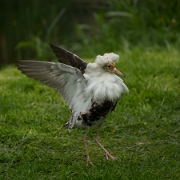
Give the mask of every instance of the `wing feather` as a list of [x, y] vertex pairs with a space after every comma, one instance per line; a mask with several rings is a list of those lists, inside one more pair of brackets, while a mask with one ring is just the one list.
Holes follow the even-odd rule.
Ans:
[[[43, 84], [55, 89], [58, 90], [62, 97], [63, 97], [67, 104], [71, 109], [76, 106], [77, 103], [83, 103], [82, 98], [85, 102], [85, 96], [84, 98], [83, 92], [86, 86], [86, 82], [80, 70], [70, 66], [60, 63], [45, 62], [41, 61], [25, 60], [18, 60], [14, 62], [16, 63], [15, 64], [20, 71], [27, 76], [36, 80]], [[79, 97], [79, 102], [78, 100]]]
[[59, 60], [59, 62], [64, 64], [69, 65], [73, 67], [77, 68], [84, 74], [87, 64], [86, 62], [85, 62], [80, 58], [76, 55], [62, 48], [52, 44], [50, 44], [51, 47], [54, 52]]

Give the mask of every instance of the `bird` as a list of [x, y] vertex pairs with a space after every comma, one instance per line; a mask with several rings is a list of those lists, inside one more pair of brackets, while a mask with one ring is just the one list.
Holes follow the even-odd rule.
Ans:
[[111, 155], [104, 147], [99, 141], [99, 133], [101, 128], [105, 122], [107, 117], [115, 108], [118, 102], [121, 98], [123, 94], [128, 92], [129, 90], [125, 83], [123, 81], [118, 75], [125, 77], [123, 73], [116, 68], [116, 64], [119, 60], [120, 56], [112, 52], [110, 53], [106, 53], [103, 55], [97, 55], [93, 63], [88, 63], [83, 60], [79, 57], [71, 52], [54, 44], [49, 44], [58, 59], [58, 62], [51, 62], [32, 60], [16, 60], [15, 64], [18, 70], [19, 70], [28, 77], [38, 81], [41, 83], [57, 90], [63, 98], [66, 103], [69, 107], [70, 111], [70, 118], [68, 122], [63, 125], [62, 129], [68, 129], [70, 133], [73, 128], [86, 128], [87, 130], [83, 138], [84, 147], [85, 147], [87, 165], [94, 165], [90, 158], [88, 150], [87, 139], [89, 132], [93, 127], [97, 127], [97, 132], [95, 136], [95, 141], [98, 145], [104, 152], [107, 160], [109, 159], [116, 160], [117, 158]]

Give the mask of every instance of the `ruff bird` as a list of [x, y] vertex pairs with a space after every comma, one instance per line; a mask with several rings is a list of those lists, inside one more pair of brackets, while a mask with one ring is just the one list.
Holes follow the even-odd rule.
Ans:
[[69, 107], [71, 114], [70, 120], [62, 127], [70, 130], [75, 127], [79, 128], [82, 127], [87, 127], [87, 131], [83, 139], [84, 144], [86, 153], [87, 160], [87, 164], [93, 165], [88, 152], [87, 140], [87, 136], [91, 127], [97, 127], [98, 131], [95, 137], [95, 141], [104, 152], [107, 160], [109, 158], [113, 160], [117, 159], [109, 153], [98, 140], [99, 134], [100, 129], [104, 123], [107, 116], [111, 111], [113, 111], [118, 101], [121, 97], [123, 93], [128, 92], [128, 88], [127, 87], [119, 76], [115, 75], [115, 73], [124, 76], [120, 71], [116, 69], [116, 64], [119, 59], [119, 55], [112, 53], [105, 53], [103, 56], [99, 55], [96, 58], [94, 63], [86, 63], [80, 58], [76, 55], [60, 47], [50, 44], [51, 47], [54, 52], [59, 60], [59, 62], [49, 62], [30, 60], [19, 60], [15, 61], [15, 64], [20, 71], [27, 76], [36, 80], [43, 84], [48, 86], [57, 90], [63, 98]]

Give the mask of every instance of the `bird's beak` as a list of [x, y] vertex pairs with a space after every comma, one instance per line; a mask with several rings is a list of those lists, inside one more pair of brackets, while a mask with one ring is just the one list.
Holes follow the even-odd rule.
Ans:
[[114, 68], [113, 72], [115, 72], [115, 73], [120, 75], [124, 77], [126, 76], [121, 72], [115, 68]]

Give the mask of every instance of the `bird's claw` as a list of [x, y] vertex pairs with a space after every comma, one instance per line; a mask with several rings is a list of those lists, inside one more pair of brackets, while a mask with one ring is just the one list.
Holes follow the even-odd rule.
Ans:
[[89, 165], [94, 166], [94, 165], [91, 161], [87, 161], [86, 167], [87, 166]]
[[87, 162], [86, 166], [90, 165], [93, 166], [94, 166], [94, 165], [90, 159], [89, 155], [88, 155], [87, 160]]
[[110, 159], [115, 160], [117, 160], [117, 158], [113, 156], [108, 152], [105, 152], [106, 158], [108, 160], [110, 156]]

